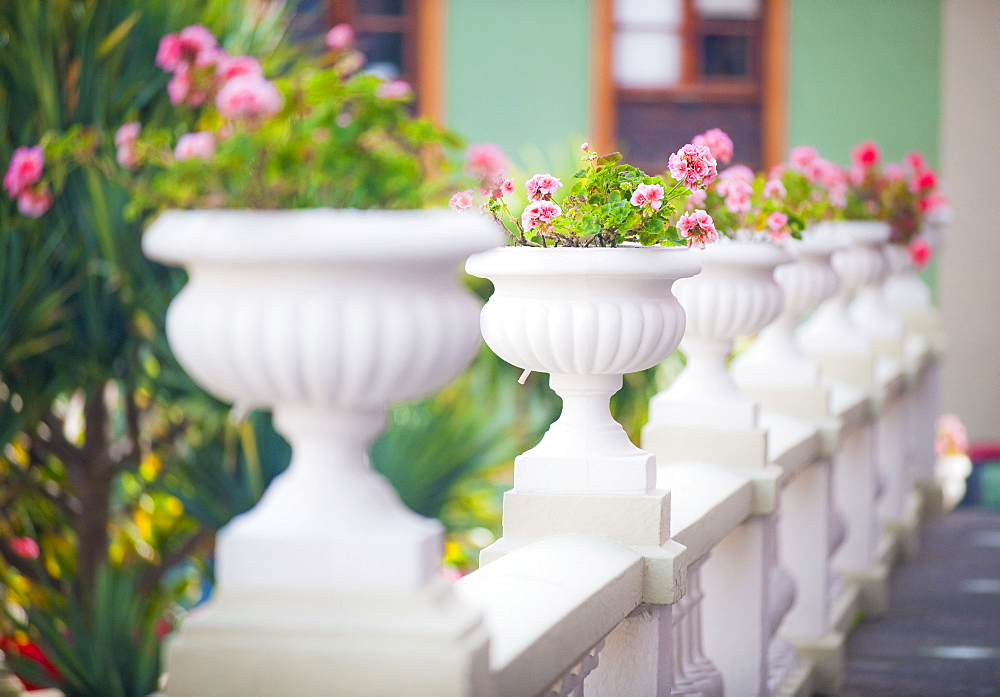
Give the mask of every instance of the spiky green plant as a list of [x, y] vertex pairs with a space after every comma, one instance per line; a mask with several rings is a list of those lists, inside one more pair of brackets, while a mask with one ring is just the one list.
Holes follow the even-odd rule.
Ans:
[[[0, 162], [5, 166], [16, 147], [34, 145], [49, 131], [102, 141], [85, 164], [68, 170], [52, 209], [39, 220], [21, 216], [4, 193], [0, 207], [0, 579], [27, 614], [26, 629], [64, 675], [59, 685], [69, 695], [145, 695], [156, 686], [158, 651], [129, 652], [123, 648], [128, 637], [147, 637], [161, 609], [179, 598], [160, 581], [180, 561], [211, 545], [212, 530], [246, 507], [246, 498], [259, 495], [274, 472], [260, 462], [283, 462], [248, 424], [238, 430], [227, 422], [226, 408], [200, 391], [176, 365], [163, 336], [165, 308], [183, 282], [183, 275], [146, 261], [139, 248], [144, 221], [126, 222], [127, 189], [107, 175], [114, 158], [109, 146], [116, 128], [132, 118], [169, 128], [172, 112], [164, 88], [167, 78], [153, 62], [160, 36], [198, 22], [218, 33], [232, 51], [281, 51], [287, 17], [275, 3], [208, 0], [0, 0]], [[184, 463], [196, 462], [221, 490], [205, 505], [182, 501]], [[39, 559], [28, 558], [14, 542], [28, 536], [38, 541]]]

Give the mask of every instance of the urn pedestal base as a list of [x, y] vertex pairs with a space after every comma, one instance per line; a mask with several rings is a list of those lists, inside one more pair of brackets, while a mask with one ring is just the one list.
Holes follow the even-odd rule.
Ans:
[[754, 483], [754, 515], [767, 515], [776, 509], [779, 491], [778, 480], [782, 473], [782, 468], [768, 463], [767, 448], [768, 435], [766, 429], [760, 428], [735, 429], [678, 427], [649, 423], [642, 429], [641, 446], [653, 453], [660, 464], [688, 461], [707, 462], [727, 466], [748, 476]]
[[653, 604], [675, 603], [684, 594], [686, 563], [683, 558], [686, 548], [670, 539], [670, 493], [664, 490], [652, 490], [642, 494], [580, 493], [567, 494], [513, 491], [505, 492], [503, 508], [503, 537], [481, 551], [480, 561], [482, 565], [493, 562], [514, 549], [553, 535], [581, 534], [605, 537], [628, 546], [644, 558], [643, 602]]
[[411, 695], [429, 697], [460, 697], [495, 694], [493, 686], [484, 682], [488, 677], [487, 633], [478, 612], [457, 602], [447, 581], [437, 580], [420, 590], [398, 594], [295, 594], [224, 592], [190, 615], [166, 647], [167, 697], [303, 697]]

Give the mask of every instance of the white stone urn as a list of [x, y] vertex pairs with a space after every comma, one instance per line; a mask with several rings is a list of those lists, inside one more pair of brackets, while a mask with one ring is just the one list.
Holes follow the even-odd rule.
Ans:
[[836, 221], [833, 233], [845, 242], [846, 247], [832, 255], [832, 264], [840, 279], [839, 289], [830, 299], [824, 302], [797, 331], [800, 344], [811, 355], [869, 355], [873, 349], [873, 336], [866, 326], [859, 323], [857, 313], [851, 308], [855, 298], [866, 288], [879, 288], [887, 270], [887, 264], [882, 249], [888, 239], [890, 230], [886, 223], [863, 221]]
[[[379, 625], [377, 606], [387, 595], [414, 597], [426, 592], [440, 596], [441, 525], [407, 510], [389, 483], [369, 467], [366, 449], [384, 426], [389, 403], [428, 394], [455, 376], [472, 357], [480, 340], [477, 323], [480, 303], [458, 283], [458, 265], [471, 253], [497, 245], [500, 234], [490, 222], [445, 211], [371, 211], [316, 209], [285, 211], [212, 210], [164, 212], [147, 231], [142, 245], [149, 258], [187, 269], [190, 280], [168, 308], [167, 337], [182, 367], [213, 395], [241, 406], [273, 408], [275, 426], [292, 445], [292, 464], [273, 482], [257, 506], [234, 520], [219, 533], [216, 548], [216, 592], [205, 611], [188, 618], [169, 656], [172, 694], [291, 694], [306, 688], [295, 680], [329, 679], [323, 670], [360, 690], [372, 681], [350, 682], [351, 664], [372, 665], [351, 646], [352, 632], [369, 632]], [[362, 626], [354, 615], [365, 606], [373, 619]], [[245, 666], [263, 656], [270, 656], [256, 673]], [[397, 608], [398, 620], [412, 631], [404, 610]], [[302, 657], [314, 662], [295, 678]], [[475, 614], [467, 612], [461, 623], [475, 627]], [[339, 657], [324, 663], [326, 650]]]
[[[886, 301], [884, 286], [890, 274], [890, 262], [888, 251], [891, 229], [887, 223], [874, 221], [870, 222], [851, 221], [848, 225], [853, 228], [864, 227], [867, 239], [878, 239], [868, 247], [880, 256], [881, 262], [878, 274], [862, 285], [849, 309], [850, 314], [856, 325], [871, 336], [876, 343], [876, 348], [891, 353], [901, 353], [901, 345], [905, 328], [903, 319]], [[862, 233], [851, 233], [855, 237], [860, 237]], [[888, 348], [894, 344], [897, 348]]]
[[889, 274], [883, 286], [884, 300], [891, 310], [901, 316], [907, 329], [922, 334], [932, 333], [939, 328], [939, 314], [934, 306], [930, 289], [922, 280], [906, 246], [898, 243], [891, 243], [886, 246], [885, 251], [889, 267]]
[[514, 490], [521, 492], [575, 492], [642, 493], [655, 488], [655, 465], [653, 456], [635, 446], [609, 412], [609, 398], [622, 387], [622, 374], [644, 370], [658, 364], [677, 347], [685, 328], [684, 312], [671, 290], [675, 281], [698, 273], [701, 267], [689, 249], [658, 247], [579, 248], [538, 248], [508, 247], [472, 256], [465, 267], [470, 274], [491, 280], [496, 289], [480, 315], [484, 340], [499, 357], [518, 367], [551, 374], [549, 385], [563, 400], [562, 413], [537, 446], [515, 459]]
[[687, 360], [685, 368], [669, 387], [652, 398], [650, 403], [649, 426], [662, 426], [737, 429], [756, 428], [759, 408], [756, 401], [740, 390], [727, 369], [727, 360], [732, 352], [735, 338], [757, 332], [777, 317], [783, 305], [783, 292], [774, 277], [774, 269], [795, 259], [787, 250], [769, 242], [734, 241], [726, 239], [694, 252], [704, 268], [700, 276], [676, 283], [675, 292], [687, 315], [688, 326], [681, 345]]
[[821, 378], [820, 363], [805, 353], [796, 340], [795, 331], [802, 319], [835, 293], [839, 285], [839, 279], [831, 264], [831, 256], [846, 245], [842, 242], [821, 231], [806, 230], [802, 240], [789, 239], [784, 247], [795, 257], [795, 261], [777, 266], [773, 276], [783, 291], [784, 303], [778, 317], [763, 329], [747, 349], [733, 359], [731, 369], [738, 383], [743, 386], [795, 388], [809, 388], [819, 386]]

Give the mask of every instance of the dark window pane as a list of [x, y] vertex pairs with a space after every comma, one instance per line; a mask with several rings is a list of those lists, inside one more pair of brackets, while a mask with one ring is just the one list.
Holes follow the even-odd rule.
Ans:
[[749, 56], [750, 44], [749, 37], [737, 35], [704, 35], [702, 39], [702, 74], [707, 77], [749, 77], [750, 63]]
[[383, 33], [367, 32], [357, 35], [357, 42], [358, 48], [366, 57], [366, 69], [377, 74], [386, 79], [394, 79], [404, 72], [404, 64], [403, 35], [398, 33]]
[[364, 15], [396, 16], [400, 16], [404, 14], [404, 0], [356, 0], [356, 9], [359, 14]]

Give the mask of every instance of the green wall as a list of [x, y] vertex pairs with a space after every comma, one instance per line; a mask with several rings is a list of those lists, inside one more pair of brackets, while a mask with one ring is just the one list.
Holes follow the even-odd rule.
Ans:
[[587, 136], [590, 120], [590, 2], [586, 0], [452, 0], [448, 1], [445, 92], [445, 122], [471, 142], [493, 142], [504, 148], [515, 160], [531, 166], [535, 149], [545, 153], [570, 150], [570, 141]]
[[812, 144], [827, 158], [846, 164], [851, 146], [870, 138], [881, 144], [885, 160], [899, 160], [906, 152], [916, 149], [924, 153], [932, 164], [938, 164], [942, 0], [792, 0], [789, 102], [789, 146]]

